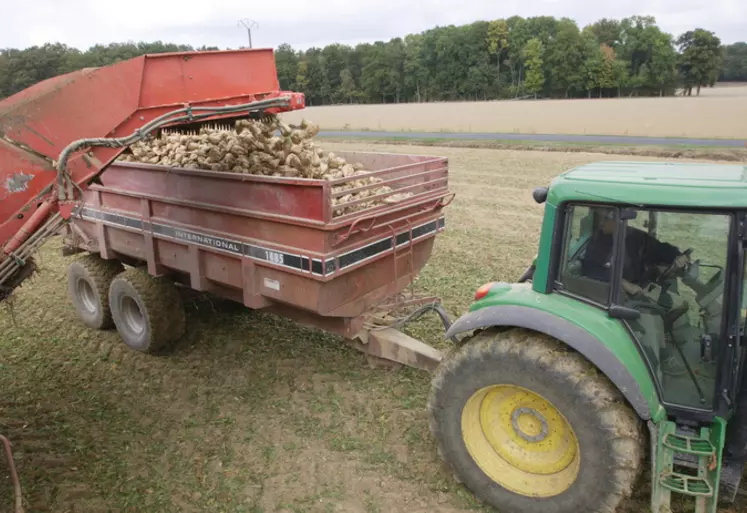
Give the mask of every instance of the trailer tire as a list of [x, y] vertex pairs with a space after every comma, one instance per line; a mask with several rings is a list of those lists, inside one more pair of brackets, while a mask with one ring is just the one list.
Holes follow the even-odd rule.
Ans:
[[622, 500], [630, 495], [640, 472], [645, 443], [640, 420], [613, 384], [582, 356], [553, 338], [523, 328], [501, 332], [489, 330], [478, 334], [444, 360], [435, 373], [428, 404], [431, 431], [437, 441], [440, 454], [459, 480], [479, 499], [502, 511], [520, 511], [524, 513], [543, 513], [614, 512]]
[[119, 275], [112, 281], [109, 291], [109, 299], [114, 323], [122, 339], [130, 348], [147, 353], [158, 353], [183, 336], [186, 325], [186, 317], [181, 298], [174, 283], [165, 277], [152, 277], [144, 269], [134, 268], [126, 271]]
[[120, 262], [115, 260], [105, 260], [97, 255], [90, 254], [74, 260], [68, 267], [68, 294], [73, 305], [84, 324], [90, 328], [102, 330], [112, 328], [114, 325], [109, 306], [109, 288], [112, 280], [125, 269]]

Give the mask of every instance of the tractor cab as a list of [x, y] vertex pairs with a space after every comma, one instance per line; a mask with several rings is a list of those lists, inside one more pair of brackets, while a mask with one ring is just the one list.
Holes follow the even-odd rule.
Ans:
[[646, 451], [651, 463], [651, 511], [671, 512], [672, 493], [693, 499], [696, 513], [716, 513], [718, 501], [734, 501], [747, 457], [747, 385], [744, 379], [747, 224], [747, 167], [733, 165], [633, 162], [605, 162], [585, 165], [563, 173], [548, 186], [536, 189], [533, 198], [545, 208], [537, 258], [518, 283], [495, 282], [481, 286], [469, 311], [448, 330], [447, 337], [465, 334], [460, 346], [436, 372], [430, 403], [433, 428], [442, 453], [468, 487], [498, 510], [536, 512], [612, 511], [633, 490]]

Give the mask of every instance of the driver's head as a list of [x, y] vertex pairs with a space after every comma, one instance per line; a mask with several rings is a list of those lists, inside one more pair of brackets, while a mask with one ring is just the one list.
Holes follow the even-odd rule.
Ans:
[[604, 234], [613, 234], [616, 225], [614, 211], [611, 209], [601, 208], [596, 210], [597, 222], [597, 226], [598, 230]]

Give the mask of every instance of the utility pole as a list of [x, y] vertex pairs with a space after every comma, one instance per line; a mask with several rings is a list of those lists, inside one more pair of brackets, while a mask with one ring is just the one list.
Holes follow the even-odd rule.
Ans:
[[239, 27], [243, 26], [247, 31], [249, 44], [249, 48], [252, 49], [252, 41], [251, 28], [258, 28], [258, 24], [256, 21], [249, 19], [243, 19], [239, 21]]

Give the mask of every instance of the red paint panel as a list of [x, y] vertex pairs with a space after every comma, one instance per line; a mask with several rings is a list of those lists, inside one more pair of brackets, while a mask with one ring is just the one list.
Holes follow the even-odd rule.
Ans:
[[202, 266], [206, 278], [220, 283], [238, 288], [241, 288], [242, 283], [241, 266], [241, 260], [237, 257], [214, 253], [206, 251], [202, 251]]
[[107, 236], [110, 249], [116, 252], [145, 261], [145, 250], [143, 234], [126, 231], [118, 228], [107, 227]]
[[195, 202], [219, 207], [245, 209], [261, 214], [281, 215], [321, 221], [323, 217], [324, 204], [321, 184], [309, 183], [302, 185], [279, 180], [258, 180], [233, 174], [224, 173], [190, 172], [186, 170], [175, 169], [171, 170], [160, 166], [142, 166], [113, 164], [102, 177], [104, 187], [133, 192], [145, 195], [177, 199], [181, 202]]
[[135, 197], [104, 193], [101, 194], [102, 201], [102, 206], [107, 209], [122, 211], [123, 213], [127, 213], [133, 216], [140, 217], [141, 212], [140, 199]]
[[248, 92], [259, 93], [280, 90], [275, 65], [274, 55], [272, 49], [259, 49], [252, 51], [236, 51], [206, 52], [198, 54], [158, 54], [149, 56], [145, 63], [144, 82], [140, 100], [141, 108], [172, 103], [180, 103], [244, 95]]
[[0, 139], [0, 248], [15, 235], [41, 201], [31, 202], [50, 182], [56, 175], [44, 160], [21, 150]]
[[[256, 286], [260, 294], [275, 301], [313, 312], [317, 312], [319, 297], [326, 292], [325, 285], [313, 279], [284, 272], [277, 269], [257, 266], [256, 279]], [[269, 287], [267, 281], [279, 284], [279, 290]]]
[[155, 239], [154, 242], [161, 264], [168, 268], [183, 272], [189, 272], [189, 258], [188, 249], [186, 245], [175, 243], [167, 240], [159, 239]]

